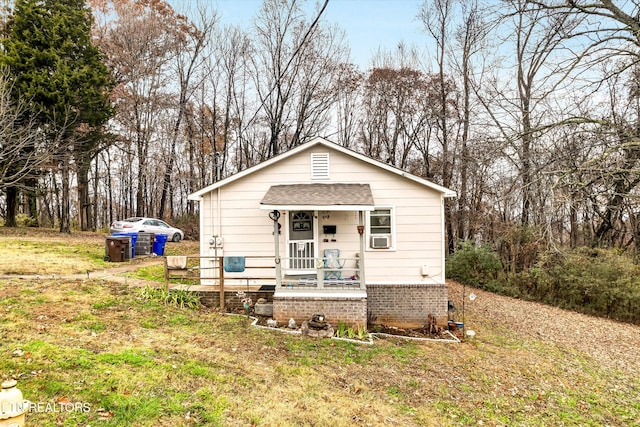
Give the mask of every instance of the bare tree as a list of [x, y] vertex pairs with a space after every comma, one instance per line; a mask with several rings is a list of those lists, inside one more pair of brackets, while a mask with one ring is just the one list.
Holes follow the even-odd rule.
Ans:
[[[482, 163], [479, 155], [480, 150], [474, 150], [472, 155], [472, 113], [474, 74], [473, 65], [474, 59], [484, 48], [488, 28], [478, 2], [474, 0], [469, 2], [461, 2], [461, 22], [455, 32], [455, 49], [459, 53], [453, 56], [452, 60], [456, 73], [462, 81], [461, 88], [461, 100], [459, 108], [459, 118], [462, 128], [459, 137], [458, 163], [459, 174], [457, 191], [458, 195], [457, 218], [455, 231], [459, 240], [468, 240], [476, 234], [478, 218], [478, 202], [474, 200], [473, 195], [478, 193], [473, 190], [474, 183], [481, 186], [482, 182], [474, 172], [474, 164]], [[480, 160], [475, 162], [474, 158]]]
[[119, 135], [118, 145], [130, 163], [125, 169], [131, 176], [126, 178], [136, 190], [129, 193], [136, 200], [121, 200], [127, 208], [120, 214], [127, 215], [131, 209], [141, 216], [150, 213], [151, 208], [148, 178], [156, 175], [150, 173], [148, 162], [152, 152], [151, 144], [157, 137], [156, 133], [163, 110], [174, 104], [174, 99], [167, 93], [170, 87], [167, 70], [174, 55], [177, 42], [174, 29], [175, 17], [173, 11], [166, 3], [153, 1], [114, 0], [101, 14], [107, 18], [102, 21], [106, 28], [100, 31], [104, 36], [100, 38], [100, 46], [107, 55], [118, 85], [113, 92], [118, 112], [115, 121], [116, 129]]
[[443, 186], [450, 186], [452, 174], [450, 154], [451, 148], [450, 121], [449, 106], [451, 105], [453, 93], [449, 78], [446, 71], [447, 64], [446, 59], [451, 31], [449, 25], [452, 19], [454, 0], [434, 0], [430, 2], [425, 2], [418, 15], [431, 38], [435, 41], [436, 47], [435, 57], [438, 79], [438, 101], [437, 122], [439, 130], [438, 137], [442, 146], [441, 161], [442, 168], [441, 173]]
[[[455, 0], [433, 0], [424, 3], [418, 15], [431, 38], [435, 41], [436, 48], [435, 57], [438, 79], [438, 102], [437, 121], [438, 131], [435, 136], [440, 140], [441, 150], [440, 159], [442, 184], [446, 187], [450, 187], [453, 179], [453, 166], [454, 158], [452, 154], [455, 136], [453, 127], [457, 127], [457, 123], [451, 123], [452, 116], [450, 110], [456, 92], [453, 85], [446, 72], [447, 65], [446, 61], [451, 35], [450, 25], [454, 11]], [[448, 249], [451, 254], [455, 248], [455, 238], [453, 228], [453, 208], [452, 201], [447, 200], [445, 206], [445, 213], [447, 228]]]
[[354, 148], [356, 141], [358, 129], [361, 125], [358, 110], [362, 93], [364, 75], [352, 64], [342, 64], [343, 69], [337, 82], [337, 97], [336, 101], [337, 129], [337, 142], [341, 145], [348, 148]]
[[429, 107], [435, 103], [434, 92], [436, 79], [417, 70], [409, 68], [374, 68], [367, 76], [364, 93], [364, 115], [360, 134], [362, 150], [369, 156], [401, 168], [406, 168], [420, 140], [424, 138], [426, 126], [435, 119]]
[[45, 148], [45, 142], [38, 130], [38, 124], [34, 121], [26, 121], [24, 112], [26, 107], [23, 103], [14, 101], [12, 97], [11, 83], [6, 70], [0, 70], [0, 191], [5, 193], [6, 208], [4, 213], [5, 221], [5, 226], [13, 227], [17, 225], [16, 221], [17, 197], [19, 191], [26, 190], [26, 179], [35, 180], [40, 172], [51, 160], [51, 155]]
[[[591, 191], [589, 195], [593, 210], [599, 220], [594, 232], [592, 245], [622, 244], [623, 235], [625, 208], [632, 193], [640, 182], [640, 76], [636, 72], [626, 76], [618, 74], [607, 80], [610, 96], [610, 112], [605, 120], [600, 121], [599, 155], [591, 158], [585, 167], [591, 176]], [[624, 79], [628, 79], [625, 85]]]
[[[212, 126], [214, 133], [219, 128], [220, 138], [214, 135], [213, 141], [220, 139], [220, 144], [216, 144], [212, 147], [220, 177], [225, 173], [230, 155], [234, 156], [233, 166], [236, 171], [240, 171], [254, 164], [253, 152], [248, 148], [251, 141], [245, 135], [246, 129], [251, 127], [254, 122], [251, 117], [247, 117], [254, 106], [250, 104], [250, 98], [249, 93], [251, 89], [249, 75], [249, 64], [252, 51], [252, 45], [248, 35], [238, 27], [226, 27], [219, 35], [220, 42], [216, 52], [217, 73], [211, 73], [211, 86], [221, 85], [220, 89], [213, 92], [217, 94], [212, 101], [214, 105], [214, 111], [219, 112], [221, 126]], [[235, 151], [231, 152], [232, 143], [235, 144]]]
[[331, 75], [340, 69], [341, 58], [346, 58], [341, 35], [334, 30], [324, 31], [319, 22], [328, 3], [327, 0], [320, 6], [313, 21], [308, 24], [298, 0], [266, 0], [255, 23], [256, 43], [254, 70], [256, 81], [256, 88], [269, 131], [267, 157], [271, 157], [279, 153], [282, 147], [289, 148], [298, 144], [303, 140], [304, 127], [309, 125], [332, 104], [324, 99], [335, 96], [333, 91], [329, 92], [325, 89], [331, 81]]
[[[625, 206], [630, 205], [630, 198], [640, 182], [637, 176], [640, 166], [640, 123], [637, 118], [638, 90], [640, 54], [640, 5], [637, 1], [618, 4], [610, 0], [597, 0], [591, 1], [574, 0], [570, 1], [533, 1], [534, 5], [550, 13], [560, 14], [581, 23], [568, 34], [583, 48], [577, 54], [582, 65], [590, 70], [601, 70], [601, 77], [589, 76], [597, 92], [604, 88], [616, 102], [611, 104], [610, 114], [603, 120], [601, 114], [596, 115], [588, 111], [584, 115], [567, 117], [563, 124], [578, 122], [596, 124], [599, 144], [606, 147], [601, 156], [589, 159], [580, 169], [593, 171], [599, 185], [594, 187], [595, 193], [590, 197], [593, 211], [599, 221], [594, 230], [592, 245], [605, 245], [614, 243], [616, 236], [625, 226], [623, 219]], [[627, 95], [620, 93], [619, 85], [627, 88]], [[625, 109], [625, 113], [615, 112], [621, 108]], [[629, 218], [636, 217], [631, 211]]]
[[[543, 151], [543, 132], [556, 115], [549, 113], [554, 100], [572, 81], [568, 78], [575, 69], [576, 59], [573, 54], [566, 56], [560, 54], [569, 41], [568, 36], [579, 22], [564, 14], [555, 13], [536, 6], [527, 0], [509, 0], [501, 4], [505, 10], [503, 30], [512, 28], [502, 45], [502, 50], [513, 49], [515, 62], [509, 74], [504, 70], [498, 71], [508, 76], [497, 76], [487, 82], [490, 86], [483, 91], [480, 100], [504, 141], [503, 153], [516, 170], [517, 175], [513, 183], [520, 200], [519, 215], [521, 225], [527, 225], [541, 221], [542, 215], [539, 210], [535, 210], [535, 219], [532, 219], [534, 206], [541, 207], [540, 201], [534, 200], [536, 177], [539, 172]], [[507, 84], [501, 85], [505, 80]]]
[[161, 197], [159, 203], [158, 218], [165, 219], [165, 205], [170, 202], [169, 194], [176, 154], [176, 147], [180, 133], [181, 126], [186, 110], [187, 105], [193, 94], [194, 89], [200, 85], [192, 81], [199, 69], [204, 63], [203, 55], [217, 20], [217, 15], [208, 13], [206, 9], [200, 9], [200, 22], [197, 26], [189, 22], [187, 18], [181, 15], [175, 16], [175, 23], [171, 26], [177, 43], [173, 44], [174, 52], [172, 56], [175, 63], [175, 74], [179, 89], [177, 111], [170, 137], [168, 159], [164, 174]]

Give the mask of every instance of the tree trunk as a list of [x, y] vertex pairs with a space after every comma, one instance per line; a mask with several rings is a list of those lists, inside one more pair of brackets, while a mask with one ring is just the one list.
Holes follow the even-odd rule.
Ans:
[[[572, 200], [572, 204], [569, 208], [570, 232], [570, 247], [575, 249], [578, 245], [578, 221], [577, 208], [575, 205], [576, 201]], [[572, 198], [573, 199], [573, 195]]]
[[109, 215], [108, 220], [108, 227], [112, 224], [114, 220], [113, 197], [113, 193], [111, 177], [110, 170], [111, 170], [110, 157], [107, 151], [106, 172], [107, 175], [106, 178], [108, 193], [108, 211]]
[[16, 218], [17, 212], [17, 205], [18, 191], [16, 187], [12, 186], [6, 188], [6, 204], [5, 227], [17, 227], [17, 222]]
[[91, 206], [89, 194], [89, 172], [90, 164], [84, 160], [79, 161], [77, 176], [78, 184], [78, 191], [80, 222], [80, 229], [83, 231], [88, 231], [91, 226], [91, 221], [90, 206]]
[[27, 190], [23, 192], [26, 197], [27, 207], [27, 212], [29, 219], [28, 226], [33, 227], [39, 227], [39, 221], [37, 209], [37, 179], [32, 177], [25, 179], [24, 183], [27, 188]]
[[459, 240], [465, 240], [469, 239], [467, 225], [470, 209], [467, 195], [468, 191], [467, 183], [468, 181], [468, 167], [470, 160], [468, 145], [470, 122], [470, 85], [468, 47], [465, 45], [462, 68], [463, 74], [463, 122], [462, 124], [463, 128], [461, 138], [460, 181], [460, 186], [458, 198], [458, 216], [457, 233]]
[[135, 212], [136, 216], [144, 216], [144, 201], [143, 190], [145, 179], [144, 167], [143, 160], [140, 160], [139, 165], [137, 176], [138, 179], [137, 188], [135, 195], [135, 204], [136, 202]]
[[[98, 223], [98, 193], [99, 189], [98, 186], [99, 162], [99, 158], [96, 156], [94, 164], [94, 170], [93, 189], [94, 199], [92, 204], [91, 215], [89, 225], [90, 230], [96, 231]], [[104, 225], [104, 219], [100, 222]]]
[[70, 233], [70, 177], [68, 156], [65, 155], [62, 162], [61, 173], [62, 183], [62, 196], [60, 202], [60, 233]]
[[616, 175], [613, 187], [614, 191], [612, 196], [609, 200], [604, 215], [602, 215], [602, 221], [596, 229], [592, 246], [601, 246], [606, 243], [611, 231], [615, 229], [615, 224], [619, 219], [622, 214], [623, 204], [630, 193], [640, 182], [640, 178], [634, 172], [637, 168], [637, 164], [640, 160], [640, 147], [638, 141], [634, 141], [634, 146], [625, 149], [625, 160], [621, 169]]
[[171, 179], [173, 171], [177, 140], [180, 127], [186, 104], [186, 99], [181, 100], [178, 116], [174, 125], [173, 133], [171, 143], [169, 161], [164, 175], [163, 184], [158, 214], [158, 218], [165, 220], [165, 207], [169, 198]]

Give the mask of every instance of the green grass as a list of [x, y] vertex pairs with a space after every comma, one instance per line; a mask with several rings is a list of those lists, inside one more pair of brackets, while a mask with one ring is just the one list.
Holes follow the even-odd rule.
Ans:
[[[4, 377], [17, 377], [24, 396], [34, 402], [81, 402], [90, 405], [89, 412], [28, 413], [27, 423], [40, 426], [73, 425], [137, 426], [190, 425], [284, 425], [350, 425], [457, 426], [486, 424], [541, 426], [546, 425], [633, 425], [640, 416], [640, 408], [632, 392], [639, 387], [637, 378], [602, 366], [584, 354], [522, 336], [485, 331], [475, 344], [448, 345], [379, 340], [372, 346], [324, 339], [318, 340], [253, 328], [245, 317], [231, 317], [211, 312], [150, 303], [135, 289], [100, 281], [70, 282], [49, 282], [37, 291], [50, 312], [39, 311], [26, 318], [19, 313], [33, 307], [34, 294], [19, 292], [24, 282], [16, 281], [0, 284], [0, 295], [21, 295], [11, 306], [1, 305], [3, 319], [15, 327], [0, 344], [0, 369]], [[37, 328], [38, 321], [48, 323], [45, 332]], [[23, 354], [12, 355], [19, 348]]]
[[517, 332], [508, 326], [488, 325], [480, 311], [473, 313], [477, 339], [460, 344], [421, 343], [396, 340], [376, 340], [374, 345], [302, 337], [252, 327], [245, 316], [227, 316], [202, 308], [182, 308], [154, 297], [155, 293], [101, 280], [5, 280], [0, 283], [0, 371], [3, 380], [15, 377], [26, 399], [39, 404], [79, 403], [89, 411], [35, 412], [27, 413], [27, 426], [308, 426], [315, 425], [348, 426], [360, 425], [437, 426], [501, 425], [540, 426], [639, 426], [640, 414], [638, 365], [617, 369], [576, 349]]
[[[140, 262], [143, 258], [138, 256], [131, 261], [123, 263], [104, 262], [106, 233], [84, 232], [74, 231], [71, 235], [63, 234], [51, 229], [15, 228], [0, 227], [0, 275], [36, 275], [49, 278], [56, 275], [81, 274]], [[183, 241], [179, 243], [168, 242], [165, 246], [165, 255], [190, 255], [197, 254], [199, 250], [198, 241]], [[151, 267], [149, 273], [141, 273], [143, 277], [147, 276], [152, 277], [156, 280], [163, 280], [162, 266]]]

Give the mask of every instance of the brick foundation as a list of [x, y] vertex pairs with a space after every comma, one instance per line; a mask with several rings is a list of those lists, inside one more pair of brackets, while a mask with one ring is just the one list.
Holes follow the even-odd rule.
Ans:
[[276, 296], [274, 299], [274, 318], [280, 324], [286, 324], [291, 317], [299, 324], [306, 320], [310, 320], [313, 314], [324, 314], [326, 319], [335, 329], [340, 322], [354, 328], [367, 326], [367, 298], [361, 298], [300, 297], [288, 297]]
[[425, 325], [429, 314], [434, 315], [440, 325], [445, 326], [447, 321], [448, 295], [446, 284], [389, 285], [379, 285], [367, 284], [368, 309], [367, 318], [370, 326], [375, 324], [390, 325], [400, 327], [420, 327]]
[[[325, 315], [328, 322], [335, 327], [340, 321], [352, 327], [380, 324], [389, 326], [406, 327], [420, 327], [425, 325], [429, 314], [436, 316], [439, 324], [446, 327], [448, 293], [446, 284], [388, 285], [378, 285], [368, 284], [366, 298], [306, 297], [298, 297], [274, 296], [272, 291], [260, 291], [246, 292], [255, 303], [260, 297], [274, 303], [274, 318], [281, 324], [287, 324], [290, 318], [294, 318], [298, 324], [310, 319], [313, 314], [320, 313]], [[219, 307], [219, 291], [198, 291], [202, 304], [208, 307]], [[225, 310], [230, 311], [242, 311], [242, 304], [234, 291], [225, 293]]]

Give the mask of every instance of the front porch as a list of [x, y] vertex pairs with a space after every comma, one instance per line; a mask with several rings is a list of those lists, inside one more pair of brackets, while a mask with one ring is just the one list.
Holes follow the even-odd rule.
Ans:
[[[284, 274], [277, 280], [278, 264], [275, 257], [265, 256], [241, 257], [242, 271], [228, 271], [224, 268], [225, 260], [224, 256], [204, 257], [180, 257], [178, 266], [170, 256], [165, 263], [165, 278], [167, 287], [180, 287], [198, 293], [205, 305], [233, 311], [243, 308], [236, 292], [243, 291], [255, 302], [261, 297], [274, 304], [274, 319], [283, 324], [293, 318], [299, 323], [318, 313], [324, 314], [328, 320], [337, 325], [339, 321], [354, 327], [372, 324], [405, 327], [418, 327], [424, 325], [428, 316], [432, 315], [446, 324], [447, 316], [447, 286], [443, 283], [414, 283], [364, 284], [358, 271], [362, 266], [358, 257], [338, 259], [342, 266], [352, 265], [337, 270], [342, 274], [336, 276], [336, 269], [325, 268], [325, 258], [309, 258], [308, 263], [319, 267], [303, 275]], [[289, 259], [283, 256], [278, 262], [288, 265]], [[240, 257], [233, 257], [234, 261], [240, 261]]]
[[[212, 307], [217, 306], [224, 310], [237, 310], [243, 308], [236, 294], [240, 291], [251, 297], [254, 302], [261, 297], [274, 304], [274, 319], [280, 323], [286, 323], [292, 318], [299, 324], [317, 313], [322, 313], [336, 325], [341, 322], [353, 327], [366, 327], [367, 311], [367, 294], [365, 284], [361, 279], [359, 257], [347, 258], [300, 258], [290, 259], [286, 257], [279, 258], [264, 256], [229, 257], [219, 256], [192, 256], [188, 257], [167, 257], [165, 264], [165, 283], [167, 287], [178, 287], [198, 293], [204, 305]], [[305, 274], [288, 275], [283, 273], [278, 264], [290, 265], [301, 262], [318, 268], [308, 269]]]

